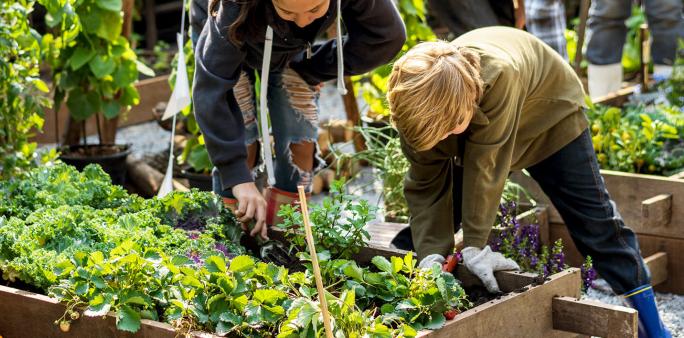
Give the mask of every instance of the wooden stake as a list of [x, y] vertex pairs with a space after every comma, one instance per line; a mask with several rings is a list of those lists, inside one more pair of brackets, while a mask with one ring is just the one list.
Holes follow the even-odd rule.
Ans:
[[332, 328], [330, 321], [330, 317], [327, 306], [327, 302], [325, 296], [325, 291], [323, 287], [322, 279], [313, 237], [311, 227], [309, 221], [309, 217], [307, 205], [306, 194], [303, 186], [298, 186], [298, 190], [304, 225], [306, 238], [311, 258], [320, 304], [327, 338], [333, 338]]
[[578, 76], [581, 74], [581, 64], [583, 57], [583, 48], [588, 17], [589, 8], [590, 4], [590, 0], [581, 0], [580, 4], [580, 20], [578, 28], [578, 41], [575, 54], [574, 67], [575, 71]]

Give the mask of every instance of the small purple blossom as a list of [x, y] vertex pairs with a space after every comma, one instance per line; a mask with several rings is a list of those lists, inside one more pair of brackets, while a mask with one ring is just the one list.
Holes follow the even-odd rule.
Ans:
[[198, 239], [199, 237], [199, 233], [194, 231], [190, 231], [192, 232], [188, 232], [188, 238], [194, 240]]
[[590, 256], [587, 256], [586, 260], [581, 267], [581, 272], [583, 284], [583, 289], [593, 288], [594, 284], [593, 284], [597, 277], [597, 273], [593, 266], [592, 260]]
[[187, 257], [191, 259], [196, 265], [200, 265], [204, 262], [203, 261], [199, 253], [200, 252], [194, 251], [196, 250], [192, 250], [188, 253]]
[[225, 244], [218, 242], [216, 243], [215, 244], [215, 249], [225, 255], [229, 254], [228, 253], [228, 249]]

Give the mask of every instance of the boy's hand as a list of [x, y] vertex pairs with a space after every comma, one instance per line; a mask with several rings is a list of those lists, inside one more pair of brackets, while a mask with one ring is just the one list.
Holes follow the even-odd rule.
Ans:
[[249, 234], [252, 236], [259, 234], [263, 239], [267, 240], [267, 226], [265, 222], [266, 218], [266, 208], [267, 204], [263, 196], [257, 188], [254, 182], [248, 182], [234, 186], [232, 189], [233, 194], [238, 201], [238, 208], [235, 213], [236, 216], [239, 222], [243, 223], [243, 230], [247, 231], [248, 229], [245, 224], [253, 220], [255, 221], [255, 225]]
[[486, 246], [482, 249], [475, 247], [467, 247], [461, 251], [466, 268], [480, 279], [490, 293], [499, 293], [500, 291], [498, 284], [494, 276], [494, 271], [509, 270], [518, 270], [520, 269], [517, 263], [510, 259], [504, 257], [500, 252], [493, 252], [489, 246]]
[[421, 260], [418, 266], [420, 268], [431, 268], [435, 264], [441, 265], [445, 262], [445, 258], [441, 255], [437, 254], [432, 254], [427, 256]]

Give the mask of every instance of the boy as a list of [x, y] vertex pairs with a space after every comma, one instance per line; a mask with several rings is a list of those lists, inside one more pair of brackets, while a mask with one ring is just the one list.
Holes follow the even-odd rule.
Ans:
[[512, 28], [488, 27], [472, 31], [451, 42], [429, 42], [416, 46], [394, 64], [387, 94], [393, 121], [399, 132], [404, 152], [410, 163], [404, 190], [411, 214], [410, 227], [416, 251], [423, 267], [442, 262], [453, 249], [455, 226], [462, 222], [465, 248], [462, 252], [465, 266], [480, 278], [491, 292], [499, 292], [493, 271], [518, 268], [514, 262], [491, 250], [486, 244], [496, 213], [506, 178], [511, 170], [527, 169], [549, 197], [563, 218], [575, 243], [582, 254], [592, 256], [597, 270], [617, 294], [622, 294], [639, 312], [640, 321], [649, 337], [670, 337], [658, 315], [648, 272], [640, 255], [636, 236], [624, 223], [609, 195], [601, 177], [582, 108], [584, 94], [580, 80], [560, 55], [532, 35]]

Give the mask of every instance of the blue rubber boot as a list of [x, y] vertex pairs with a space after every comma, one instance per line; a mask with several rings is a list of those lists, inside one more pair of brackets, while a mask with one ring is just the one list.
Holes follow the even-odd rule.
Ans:
[[659, 315], [656, 304], [653, 290], [651, 285], [644, 285], [626, 293], [624, 297], [632, 307], [638, 311], [639, 323], [639, 338], [672, 338], [671, 334], [665, 327]]

